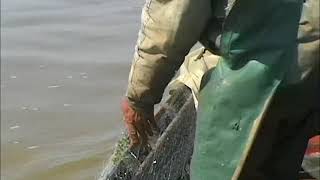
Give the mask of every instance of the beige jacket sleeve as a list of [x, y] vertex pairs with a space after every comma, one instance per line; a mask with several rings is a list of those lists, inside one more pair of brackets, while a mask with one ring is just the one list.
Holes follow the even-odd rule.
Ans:
[[147, 0], [144, 6], [142, 14], [142, 23], [136, 47], [129, 78], [128, 87], [126, 95], [137, 107], [151, 105], [159, 103], [162, 97], [163, 91], [182, 63], [185, 57], [193, 45], [198, 41], [210, 18], [211, 12], [211, 0]]

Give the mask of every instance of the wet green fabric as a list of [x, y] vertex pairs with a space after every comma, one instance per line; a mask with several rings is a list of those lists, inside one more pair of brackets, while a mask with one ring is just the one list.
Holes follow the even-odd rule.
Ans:
[[225, 22], [221, 40], [221, 48], [222, 56], [215, 70], [208, 75], [209, 79], [200, 94], [195, 150], [192, 165], [192, 180], [222, 180], [237, 179], [247, 155], [254, 140], [257, 131], [272, 97], [279, 86], [286, 86], [286, 82], [282, 81], [286, 75], [289, 66], [297, 57], [297, 44], [296, 39], [299, 19], [301, 11], [302, 1], [298, 0], [236, 0]]

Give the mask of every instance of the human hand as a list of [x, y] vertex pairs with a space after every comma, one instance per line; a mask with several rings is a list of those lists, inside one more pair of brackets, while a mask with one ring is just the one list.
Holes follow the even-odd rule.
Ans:
[[154, 108], [142, 109], [140, 107], [138, 111], [137, 108], [132, 107], [132, 106], [127, 98], [125, 98], [122, 102], [122, 110], [126, 127], [130, 140], [130, 148], [134, 147], [141, 144], [145, 146], [148, 142], [148, 136], [152, 136], [153, 134], [153, 129], [157, 131], [159, 131], [159, 129], [155, 121], [154, 116]]

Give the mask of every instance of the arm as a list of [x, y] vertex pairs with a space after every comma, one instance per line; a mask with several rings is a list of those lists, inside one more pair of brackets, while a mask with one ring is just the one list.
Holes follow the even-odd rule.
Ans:
[[128, 83], [127, 98], [123, 101], [122, 108], [126, 125], [131, 141], [131, 148], [139, 144], [143, 144], [147, 143], [147, 135], [152, 135], [151, 127], [156, 128], [153, 111], [154, 104], [159, 103], [162, 97], [163, 91], [182, 63], [184, 58], [191, 48], [200, 38], [200, 36], [208, 22], [211, 14], [211, 0], [147, 0], [143, 9], [142, 16], [142, 24], [137, 43]]
[[127, 96], [134, 107], [147, 108], [159, 103], [162, 97], [163, 91], [182, 63], [184, 58], [195, 43], [199, 40], [200, 36], [208, 22], [211, 15], [211, 0], [148, 0], [144, 6], [142, 14], [142, 24], [137, 43], [128, 83]]

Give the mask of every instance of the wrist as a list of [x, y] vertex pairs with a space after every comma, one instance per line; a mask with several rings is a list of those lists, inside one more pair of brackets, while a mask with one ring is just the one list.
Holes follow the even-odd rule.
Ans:
[[130, 106], [135, 110], [141, 112], [153, 112], [154, 106], [153, 104], [143, 102], [133, 99], [135, 98], [126, 97], [127, 100]]

